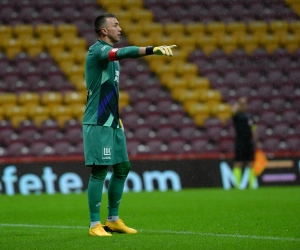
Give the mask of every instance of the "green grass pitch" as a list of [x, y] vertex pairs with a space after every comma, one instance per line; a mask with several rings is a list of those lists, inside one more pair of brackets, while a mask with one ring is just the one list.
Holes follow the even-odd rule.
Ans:
[[[0, 249], [101, 249], [149, 249], [153, 250], [180, 249], [262, 249], [283, 250], [300, 249], [300, 187], [266, 187], [255, 190], [233, 190], [225, 191], [221, 189], [188, 189], [177, 192], [170, 191], [166, 192], [138, 193], [124, 193], [120, 210], [120, 216], [128, 226], [136, 228], [139, 232], [135, 235], [127, 235], [114, 233], [112, 237], [88, 237], [88, 229], [89, 219], [86, 193], [66, 195], [59, 194], [51, 195], [8, 196], [0, 195]], [[105, 220], [107, 209], [107, 194], [103, 194], [101, 221]]]

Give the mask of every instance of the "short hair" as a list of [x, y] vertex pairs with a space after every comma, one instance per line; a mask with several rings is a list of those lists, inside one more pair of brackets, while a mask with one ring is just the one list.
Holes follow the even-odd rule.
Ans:
[[106, 18], [116, 18], [116, 16], [114, 14], [110, 13], [105, 13], [103, 14], [98, 16], [95, 20], [94, 25], [94, 29], [98, 36], [101, 34], [101, 29], [104, 25], [106, 22]]

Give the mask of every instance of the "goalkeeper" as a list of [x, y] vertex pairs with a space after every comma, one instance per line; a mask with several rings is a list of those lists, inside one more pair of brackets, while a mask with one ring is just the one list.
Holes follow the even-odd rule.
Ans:
[[[158, 55], [173, 56], [172, 48], [177, 45], [153, 47], [152, 46], [144, 47], [129, 46], [122, 48], [114, 48], [113, 45], [121, 39], [121, 28], [115, 15], [106, 13], [97, 17], [94, 23], [94, 29], [98, 36], [98, 40], [89, 49], [87, 53], [85, 67], [85, 73], [87, 93], [87, 103], [83, 118], [83, 134], [85, 165], [91, 169], [87, 193], [90, 218], [90, 224], [89, 235], [94, 236], [111, 236], [110, 232], [115, 232], [131, 234], [137, 233], [137, 230], [127, 227], [119, 217], [119, 208], [123, 192], [124, 184], [127, 176], [130, 170], [130, 164], [127, 153], [126, 140], [122, 123], [119, 116], [119, 83], [120, 69], [119, 60], [127, 58], [137, 58], [153, 54]], [[103, 227], [100, 221], [100, 214], [103, 186], [109, 166], [112, 166], [113, 170], [108, 186], [108, 215]]]

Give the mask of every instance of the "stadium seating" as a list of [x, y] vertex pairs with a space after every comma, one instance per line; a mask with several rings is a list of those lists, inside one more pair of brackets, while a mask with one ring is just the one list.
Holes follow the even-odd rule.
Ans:
[[[157, 45], [170, 43], [179, 45], [172, 58], [146, 57], [142, 59], [127, 59], [121, 62], [122, 72], [120, 80], [120, 110], [128, 140], [128, 154], [153, 153], [206, 152], [232, 152], [233, 131], [229, 121], [231, 114], [229, 105], [242, 95], [249, 97], [249, 110], [260, 124], [258, 130], [267, 151], [298, 150], [299, 138], [292, 138], [299, 125], [299, 99], [300, 59], [299, 6], [293, 1], [255, 1], [205, 0], [201, 1], [187, 0], [183, 1], [131, 0], [122, 1], [90, 0], [73, 2], [67, 1], [1, 1], [0, 6], [0, 51], [0, 120], [11, 124], [0, 132], [0, 155], [33, 155], [82, 154], [81, 131], [80, 124], [85, 107], [86, 97], [84, 75], [84, 63], [86, 50], [97, 38], [91, 24], [97, 15], [106, 11], [114, 12], [119, 17], [124, 36], [117, 46], [136, 45]], [[22, 126], [29, 121], [35, 126], [30, 127]], [[54, 128], [48, 129], [49, 122], [55, 124]], [[8, 147], [10, 140], [15, 141], [15, 145]], [[277, 142], [281, 146], [271, 148]], [[30, 136], [35, 138], [31, 144]], [[58, 139], [57, 146], [52, 145]]]

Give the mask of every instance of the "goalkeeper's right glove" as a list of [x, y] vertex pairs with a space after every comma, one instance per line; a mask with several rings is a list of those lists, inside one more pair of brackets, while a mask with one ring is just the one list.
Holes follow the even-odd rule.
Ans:
[[178, 47], [176, 45], [172, 45], [168, 46], [164, 45], [163, 46], [153, 47], [147, 47], [146, 50], [146, 54], [152, 54], [159, 55], [163, 55], [172, 57], [173, 55], [172, 48]]

